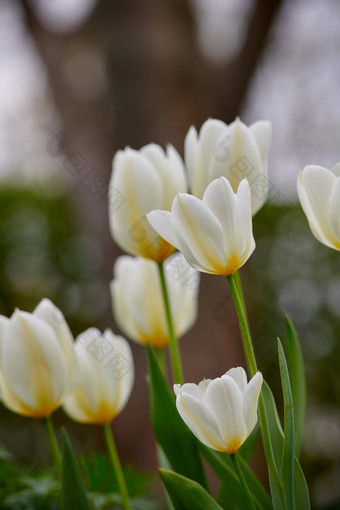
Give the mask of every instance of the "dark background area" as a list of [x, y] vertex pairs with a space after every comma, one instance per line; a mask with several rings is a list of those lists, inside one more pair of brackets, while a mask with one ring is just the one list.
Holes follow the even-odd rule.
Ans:
[[[239, 115], [247, 122], [270, 117], [274, 132], [269, 168], [270, 190], [269, 202], [253, 220], [257, 249], [241, 272], [260, 366], [281, 401], [276, 358], [276, 336], [283, 336], [283, 313], [289, 312], [297, 326], [306, 360], [308, 388], [308, 406], [302, 462], [310, 486], [314, 508], [339, 508], [340, 442], [340, 378], [339, 374], [340, 264], [339, 254], [315, 242], [296, 199], [295, 184], [297, 172], [307, 163], [330, 165], [339, 159], [340, 110], [339, 90], [340, 4], [335, 1], [216, 0], [187, 2], [182, 0], [109, 0], [35, 1], [3, 0], [0, 11], [0, 314], [9, 315], [15, 306], [31, 311], [44, 295], [62, 309], [75, 336], [89, 326], [117, 328], [112, 318], [109, 288], [114, 260], [121, 254], [109, 235], [106, 196], [114, 151], [129, 145], [136, 149], [151, 141], [164, 145], [170, 141], [183, 155], [183, 138], [192, 123], [198, 127], [210, 116], [229, 122]], [[181, 342], [186, 380], [197, 382], [205, 377], [215, 377], [244, 362], [234, 309], [224, 278], [202, 276], [198, 322]], [[137, 376], [130, 402], [113, 425], [122, 459], [135, 463], [138, 468], [153, 471], [157, 465], [153, 438], [148, 419], [149, 408], [144, 347], [132, 344]], [[1, 442], [23, 462], [47, 461], [48, 454], [38, 423], [11, 414], [2, 407], [0, 421]], [[103, 450], [102, 438], [97, 428], [75, 425], [59, 410], [54, 418], [57, 425], [66, 424], [78, 453]], [[265, 477], [261, 451], [257, 455], [255, 468], [261, 477]]]

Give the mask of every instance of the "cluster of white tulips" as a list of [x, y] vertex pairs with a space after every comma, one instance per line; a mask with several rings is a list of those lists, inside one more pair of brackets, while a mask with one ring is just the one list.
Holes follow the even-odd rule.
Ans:
[[[168, 497], [169, 508], [193, 510], [250, 508], [255, 509], [301, 510], [310, 508], [307, 486], [299, 462], [304, 410], [305, 389], [302, 356], [295, 330], [290, 320], [286, 318], [287, 346], [292, 354], [287, 362], [282, 345], [278, 340], [278, 354], [284, 401], [284, 425], [280, 423], [273, 395], [258, 369], [238, 271], [248, 260], [255, 248], [251, 218], [264, 204], [268, 195], [267, 160], [271, 137], [270, 121], [259, 121], [248, 127], [239, 118], [229, 125], [209, 118], [198, 133], [192, 126], [185, 139], [183, 160], [171, 144], [164, 150], [154, 143], [137, 150], [126, 148], [115, 155], [108, 197], [118, 192], [124, 199], [117, 210], [109, 210], [112, 238], [127, 254], [116, 260], [111, 288], [113, 312], [117, 325], [126, 337], [147, 347], [151, 401], [151, 419], [160, 455], [160, 475]], [[128, 341], [108, 329], [103, 333], [92, 327], [74, 339], [62, 312], [47, 299], [43, 299], [33, 313], [16, 310], [10, 318], [0, 316], [0, 377], [2, 403], [14, 412], [43, 421], [58, 472], [63, 464], [51, 420], [52, 413], [61, 406], [69, 417], [77, 422], [103, 426], [111, 459], [119, 483], [123, 508], [130, 509], [131, 503], [112, 435], [110, 424], [123, 409], [131, 394], [134, 378], [133, 360]], [[196, 319], [199, 281], [199, 272], [225, 276], [229, 284], [239, 320], [248, 373], [242, 368], [230, 368], [226, 359], [226, 373], [217, 379], [204, 379], [198, 384], [185, 382], [178, 339], [192, 327]], [[301, 171], [298, 178], [298, 195], [314, 236], [324, 245], [340, 251], [340, 163], [329, 169], [312, 165]], [[249, 468], [248, 459], [257, 442], [260, 429], [269, 473], [270, 495]], [[210, 493], [202, 462], [203, 455], [221, 480], [222, 494], [215, 500]], [[169, 349], [174, 387], [170, 390], [164, 354]], [[178, 267], [186, 280], [175, 278]]]

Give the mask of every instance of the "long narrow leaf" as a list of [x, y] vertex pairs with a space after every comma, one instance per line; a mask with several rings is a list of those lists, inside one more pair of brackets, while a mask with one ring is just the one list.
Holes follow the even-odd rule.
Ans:
[[[226, 454], [220, 454], [200, 443], [200, 450], [208, 462], [221, 480], [222, 484], [219, 495], [218, 502], [226, 509], [233, 509], [238, 505], [241, 509], [246, 507], [247, 503], [244, 493], [237, 476], [233, 468], [230, 457]], [[247, 484], [257, 505], [264, 510], [271, 510], [273, 507], [269, 495], [250, 468], [245, 460], [239, 457], [239, 461]]]
[[148, 345], [148, 360], [150, 379], [151, 403], [151, 420], [154, 432], [158, 442], [171, 465], [173, 470], [197, 482], [204, 487], [207, 487], [207, 482], [198, 450], [198, 442], [195, 437], [180, 417], [175, 404], [175, 396], [169, 388], [152, 350]]
[[203, 487], [196, 482], [174, 472], [163, 469], [159, 469], [160, 476], [167, 492], [169, 495], [175, 510], [223, 510], [221, 506], [211, 497]]
[[281, 471], [282, 475], [282, 483], [286, 507], [291, 510], [295, 510], [294, 472], [295, 441], [294, 418], [293, 400], [290, 383], [288, 368], [283, 348], [279, 339], [278, 340], [278, 355], [284, 401], [284, 440]]
[[90, 506], [88, 500], [85, 488], [82, 480], [77, 462], [77, 460], [67, 434], [65, 430], [62, 430], [61, 438], [62, 436], [62, 506], [61, 504], [63, 510], [76, 510], [74, 509], [90, 510]]
[[260, 428], [258, 422], [247, 439], [237, 452], [242, 456], [245, 461], [249, 463], [251, 460], [260, 437]]
[[306, 405], [306, 391], [305, 368], [301, 348], [295, 328], [289, 316], [285, 317], [287, 347], [287, 359], [288, 363], [291, 387], [293, 399], [294, 409], [295, 441], [295, 453], [298, 458], [300, 454]]
[[[283, 449], [284, 438], [281, 424], [278, 415], [274, 398], [270, 388], [264, 380], [262, 388], [262, 393], [265, 405], [274, 456], [278, 471], [280, 472], [281, 468]], [[296, 508], [299, 510], [310, 510], [310, 504], [307, 484], [297, 458], [295, 456], [294, 467], [294, 478], [295, 498]], [[272, 490], [273, 498], [274, 508], [280, 508], [280, 506], [276, 506], [275, 493]], [[273, 488], [271, 482], [271, 488]]]

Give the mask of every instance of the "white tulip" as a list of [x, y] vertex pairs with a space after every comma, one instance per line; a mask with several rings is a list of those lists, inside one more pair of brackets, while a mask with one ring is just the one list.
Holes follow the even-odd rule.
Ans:
[[220, 378], [204, 380], [197, 385], [192, 383], [187, 383], [183, 385], [173, 385], [176, 396], [176, 405], [179, 413], [183, 420], [197, 438], [204, 444], [212, 449], [230, 454], [234, 454], [249, 436], [257, 422], [257, 406], [263, 380], [261, 372], [257, 372], [247, 385], [247, 377], [243, 368], [238, 367], [230, 370]]
[[60, 310], [53, 305], [49, 300], [44, 299], [32, 314], [17, 310], [10, 319], [0, 316], [0, 358], [2, 399], [5, 405], [13, 411], [26, 416], [37, 418], [44, 418], [49, 416], [59, 407], [66, 396], [74, 387], [77, 375], [77, 366], [73, 343], [73, 337]]
[[191, 265], [201, 271], [213, 274], [228, 275], [232, 274], [240, 268], [247, 260], [255, 248], [255, 243], [252, 232], [251, 200], [249, 184], [245, 179], [240, 184], [235, 195], [227, 178], [221, 177], [208, 185], [202, 200], [188, 194], [178, 194], [173, 203], [171, 212], [163, 211], [152, 211], [147, 216], [154, 229], [171, 244], [181, 251]]
[[185, 140], [185, 163], [187, 168], [192, 194], [202, 199], [205, 190], [209, 183], [221, 176], [227, 177], [235, 193], [242, 179], [247, 178], [250, 184], [252, 199], [252, 211], [253, 215], [262, 207], [266, 200], [269, 189], [269, 184], [267, 176], [267, 160], [271, 139], [271, 121], [258, 121], [248, 126], [238, 119], [229, 125], [221, 121], [209, 118], [201, 127], [199, 135], [193, 125], [189, 130]]
[[[150, 144], [137, 151], [130, 148], [117, 152], [113, 161], [113, 170], [109, 190], [109, 217], [112, 236], [116, 243], [126, 252], [132, 255], [145, 257], [160, 262], [164, 261], [175, 249], [157, 235], [145, 218], [146, 213], [159, 208], [169, 210], [176, 193], [187, 191], [185, 172], [183, 163], [178, 153], [171, 145], [167, 146], [166, 152], [159, 146], [155, 144]], [[120, 199], [120, 207], [117, 203], [117, 195]]]
[[305, 214], [308, 220], [310, 228], [315, 237], [323, 244], [336, 250], [340, 250], [340, 161], [329, 170], [323, 167], [315, 165], [306, 166], [299, 174], [297, 188], [300, 201]]
[[81, 423], [102, 425], [110, 423], [126, 405], [132, 389], [134, 378], [134, 368], [131, 350], [126, 340], [122, 337], [114, 335], [111, 330], [106, 330], [103, 334], [95, 328], [91, 328], [77, 337], [75, 344], [75, 348], [79, 366], [79, 380], [75, 389], [66, 399], [63, 404], [64, 411], [74, 420]]
[[[121, 330], [131, 339], [142, 344], [148, 343], [154, 347], [161, 348], [169, 345], [169, 337], [157, 264], [151, 260], [122, 256], [116, 261], [114, 269], [114, 278], [111, 283], [111, 289], [113, 312], [117, 323]], [[199, 280], [199, 274], [187, 262], [181, 254], [174, 254], [165, 263], [164, 267], [170, 303], [176, 335], [179, 337], [185, 334], [195, 322], [197, 314], [197, 292]]]

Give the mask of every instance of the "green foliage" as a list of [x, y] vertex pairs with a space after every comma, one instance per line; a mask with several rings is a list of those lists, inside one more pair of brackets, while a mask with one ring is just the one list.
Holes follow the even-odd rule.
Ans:
[[[236, 508], [244, 509], [247, 505], [247, 500], [237, 475], [234, 470], [232, 462], [229, 455], [217, 452], [201, 444], [200, 449], [208, 462], [221, 480], [221, 485], [218, 497], [218, 501], [225, 510], [233, 510]], [[251, 469], [243, 458], [239, 455], [239, 462], [245, 479], [251, 493], [258, 506], [264, 510], [272, 510], [272, 505], [268, 494]]]
[[81, 475], [76, 457], [73, 449], [65, 430], [62, 430], [62, 485], [61, 489], [62, 507], [63, 510], [74, 510], [75, 508], [79, 508], [83, 510], [90, 510], [90, 506], [85, 487]]
[[294, 407], [295, 445], [295, 453], [298, 458], [300, 454], [304, 421], [306, 406], [306, 386], [304, 362], [301, 349], [296, 330], [289, 316], [285, 317], [286, 330], [287, 352], [287, 359], [289, 368], [290, 382]]
[[148, 359], [150, 379], [151, 405], [151, 420], [154, 432], [157, 440], [173, 469], [177, 472], [199, 483], [204, 487], [207, 486], [204, 472], [198, 450], [198, 442], [178, 414], [176, 407], [174, 394], [169, 388], [152, 349], [148, 345]]
[[201, 485], [196, 482], [174, 472], [163, 469], [160, 469], [160, 476], [175, 509], [176, 510], [223, 510], [206, 491]]
[[280, 371], [283, 391], [284, 403], [284, 440], [282, 458], [282, 465], [281, 469], [282, 483], [286, 507], [292, 510], [295, 510], [294, 477], [294, 467], [295, 445], [294, 413], [293, 404], [293, 399], [290, 385], [290, 381], [286, 359], [280, 340], [278, 340], [278, 351]]

